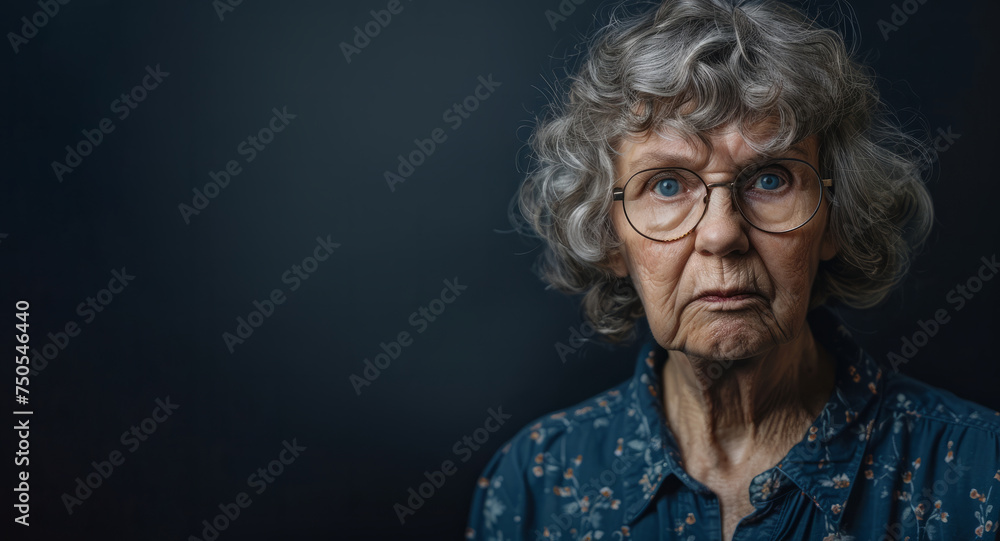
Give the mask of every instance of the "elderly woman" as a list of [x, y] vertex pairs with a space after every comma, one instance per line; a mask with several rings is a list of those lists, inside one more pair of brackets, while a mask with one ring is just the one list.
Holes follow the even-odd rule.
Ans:
[[930, 200], [920, 178], [929, 151], [884, 115], [870, 74], [849, 55], [841, 36], [782, 4], [766, 1], [729, 4], [719, 0], [667, 0], [647, 14], [612, 21], [595, 40], [563, 103], [537, 127], [531, 140], [536, 162], [520, 191], [520, 212], [548, 248], [543, 263], [545, 280], [565, 292], [582, 293], [585, 315], [596, 330], [610, 341], [626, 340], [643, 317], [653, 339], [639, 351], [634, 377], [613, 389], [529, 425], [499, 451], [478, 481], [467, 535], [470, 539], [813, 540], [995, 539], [1000, 508], [1000, 414], [885, 368], [862, 351], [823, 303], [869, 307], [884, 299], [903, 273], [912, 249], [925, 238], [932, 220]]

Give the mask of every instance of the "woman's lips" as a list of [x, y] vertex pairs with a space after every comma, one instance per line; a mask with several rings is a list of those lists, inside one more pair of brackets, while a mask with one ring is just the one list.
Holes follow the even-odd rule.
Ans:
[[742, 307], [749, 304], [761, 300], [761, 296], [756, 291], [750, 290], [710, 290], [701, 293], [695, 297], [695, 301], [703, 302], [713, 307], [725, 309]]

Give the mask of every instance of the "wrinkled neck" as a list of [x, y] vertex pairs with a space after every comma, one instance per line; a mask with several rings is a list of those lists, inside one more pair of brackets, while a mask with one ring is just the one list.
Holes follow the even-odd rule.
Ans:
[[733, 360], [717, 360], [692, 357], [678, 351], [671, 351], [663, 368], [664, 406], [667, 421], [686, 457], [697, 455], [699, 460], [716, 467], [734, 467], [750, 462], [754, 454], [769, 453], [780, 457], [803, 437], [804, 432], [821, 412], [833, 388], [835, 376], [835, 364], [831, 355], [816, 342], [807, 326], [798, 338], [754, 358]]

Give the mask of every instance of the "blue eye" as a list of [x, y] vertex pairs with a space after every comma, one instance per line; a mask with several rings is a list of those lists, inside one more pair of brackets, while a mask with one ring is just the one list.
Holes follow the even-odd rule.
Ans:
[[675, 179], [671, 178], [667, 178], [658, 181], [654, 186], [654, 190], [659, 196], [670, 197], [677, 195], [680, 190], [680, 183]]
[[765, 190], [775, 190], [781, 187], [783, 183], [781, 177], [775, 174], [767, 173], [758, 177], [753, 188], [757, 188]]

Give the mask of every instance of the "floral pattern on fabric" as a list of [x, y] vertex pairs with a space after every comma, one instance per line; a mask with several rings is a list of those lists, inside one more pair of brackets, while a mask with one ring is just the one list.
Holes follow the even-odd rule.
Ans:
[[[733, 539], [821, 539], [825, 541], [998, 539], [1000, 484], [1000, 413], [961, 399], [950, 393], [881, 367], [855, 344], [831, 311], [821, 308], [809, 313], [812, 333], [837, 359], [837, 381], [826, 406], [801, 439], [776, 466], [754, 476], [747, 495], [755, 510], [738, 524]], [[686, 473], [676, 440], [663, 418], [659, 375], [667, 353], [652, 341], [641, 349], [633, 378], [571, 408], [544, 416], [521, 431], [488, 464], [474, 494], [466, 538], [485, 540], [588, 540], [659, 539], [697, 541], [722, 539], [718, 501], [708, 488]]]

